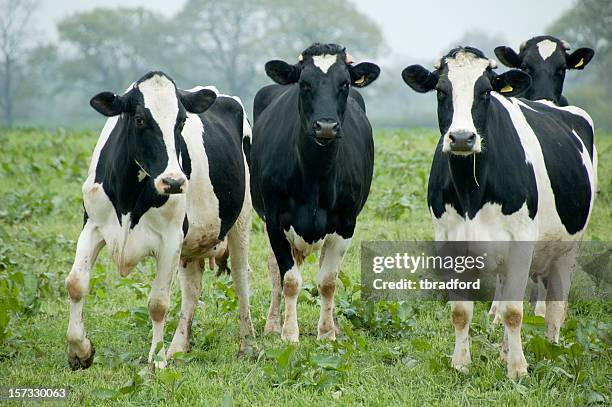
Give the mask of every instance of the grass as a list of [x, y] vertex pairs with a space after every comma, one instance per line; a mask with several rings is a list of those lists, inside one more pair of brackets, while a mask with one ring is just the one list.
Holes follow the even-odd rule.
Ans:
[[[559, 347], [546, 343], [541, 319], [526, 316], [523, 334], [525, 353], [530, 366], [530, 375], [515, 383], [507, 378], [498, 354], [503, 330], [490, 325], [486, 316], [488, 303], [477, 303], [471, 331], [473, 363], [468, 374], [455, 373], [449, 363], [454, 341], [448, 306], [440, 302], [363, 304], [358, 296], [360, 240], [432, 240], [433, 233], [426, 204], [427, 178], [437, 133], [425, 129], [377, 133], [375, 175], [370, 198], [360, 219], [354, 241], [342, 267], [342, 282], [337, 298], [345, 336], [336, 343], [315, 340], [318, 306], [314, 281], [316, 259], [310, 258], [303, 273], [305, 285], [298, 306], [301, 340], [298, 346], [287, 346], [277, 337], [257, 337], [261, 353], [251, 358], [237, 358], [238, 326], [235, 297], [228, 278], [216, 279], [211, 271], [205, 272], [203, 293], [194, 320], [191, 354], [183, 355], [164, 372], [150, 372], [146, 362], [151, 333], [145, 302], [155, 266], [152, 261], [142, 262], [129, 277], [121, 279], [104, 251], [94, 269], [84, 314], [87, 332], [98, 350], [91, 369], [71, 372], [65, 358], [65, 334], [68, 316], [68, 298], [62, 283], [71, 266], [82, 219], [80, 189], [97, 136], [94, 132], [49, 132], [27, 129], [0, 133], [0, 386], [69, 387], [69, 404], [114, 405], [118, 404], [275, 405], [351, 404], [372, 405], [580, 405], [612, 402], [611, 303], [581, 301], [572, 303]], [[600, 191], [585, 239], [608, 241], [612, 239], [612, 135], [598, 135]], [[264, 327], [269, 297], [266, 248], [260, 220], [254, 220], [249, 261], [252, 269], [252, 315], [258, 336]], [[174, 284], [166, 337], [169, 343], [178, 314], [178, 283]]]

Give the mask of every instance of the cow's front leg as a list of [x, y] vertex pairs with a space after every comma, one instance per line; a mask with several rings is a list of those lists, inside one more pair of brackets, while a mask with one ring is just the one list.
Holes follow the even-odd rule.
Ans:
[[302, 283], [302, 279], [299, 271], [291, 253], [291, 248], [281, 228], [278, 227], [270, 222], [266, 222], [268, 237], [278, 265], [279, 267], [280, 277], [283, 284], [283, 292], [285, 299], [285, 317], [281, 333], [281, 339], [293, 342], [299, 342], [299, 329], [297, 319], [297, 301]]
[[[502, 296], [500, 304], [502, 318], [505, 330], [505, 337], [506, 343], [502, 345], [502, 359], [505, 358], [507, 365], [507, 374], [512, 380], [526, 375], [528, 366], [522, 348], [521, 331], [523, 312], [523, 300], [527, 283], [533, 252], [533, 247], [525, 243], [515, 242], [512, 247], [506, 260], [505, 266], [505, 278], [503, 279]], [[503, 352], [507, 352], [506, 356]]]
[[556, 344], [559, 340], [560, 332], [561, 327], [565, 319], [567, 308], [567, 301], [569, 294], [571, 283], [571, 279], [574, 273], [576, 265], [577, 245], [571, 249], [571, 250], [555, 259], [551, 264], [548, 281], [548, 289], [546, 296], [545, 318], [547, 327], [547, 337], [549, 341]]
[[83, 310], [84, 300], [89, 288], [90, 272], [100, 251], [104, 247], [105, 243], [100, 233], [89, 219], [81, 232], [78, 240], [75, 258], [72, 269], [65, 281], [65, 285], [70, 299], [70, 314], [67, 332], [67, 354], [69, 366], [72, 370], [88, 368], [93, 361], [95, 350], [94, 346], [86, 336], [83, 319]]
[[336, 340], [336, 333], [334, 321], [334, 297], [338, 272], [344, 256], [351, 242], [351, 238], [345, 239], [338, 235], [334, 234], [327, 237], [324, 242], [323, 251], [324, 255], [322, 258], [320, 271], [317, 275], [317, 286], [321, 301], [320, 317], [318, 324], [318, 340], [327, 337], [332, 340]]
[[265, 326], [262, 334], [267, 335], [273, 333], [281, 333], [281, 315], [280, 311], [281, 301], [281, 292], [280, 271], [273, 251], [269, 243], [269, 239], [266, 231], [266, 238], [268, 241], [268, 267], [271, 284], [271, 299]]
[[462, 372], [467, 372], [469, 363], [471, 362], [471, 358], [469, 336], [469, 328], [473, 313], [473, 302], [469, 301], [451, 301], [451, 307], [452, 323], [455, 329], [455, 345], [451, 363], [452, 367]]
[[179, 277], [181, 292], [181, 309], [179, 321], [172, 341], [167, 353], [168, 358], [178, 352], [188, 352], [190, 348], [189, 341], [194, 311], [200, 297], [202, 288], [202, 278], [203, 270], [198, 260], [185, 264], [181, 264], [179, 271]]
[[250, 197], [247, 192], [243, 208], [235, 224], [228, 233], [228, 246], [230, 255], [231, 269], [231, 273], [234, 289], [238, 298], [239, 304], [239, 333], [240, 339], [239, 350], [239, 354], [244, 354], [256, 349], [255, 334], [251, 318], [250, 310], [249, 291], [250, 271], [248, 263], [248, 258], [249, 240], [251, 224], [251, 210]]
[[[165, 321], [169, 304], [170, 288], [174, 272], [178, 268], [182, 240], [182, 236], [179, 235], [175, 236], [165, 236], [163, 241], [161, 250], [157, 258], [157, 274], [154, 280], [148, 302], [148, 307], [153, 329], [152, 342], [148, 358], [148, 362], [158, 369], [162, 369], [166, 367], [167, 362], [165, 349], [163, 345]], [[161, 347], [156, 355], [157, 346], [161, 343]]]

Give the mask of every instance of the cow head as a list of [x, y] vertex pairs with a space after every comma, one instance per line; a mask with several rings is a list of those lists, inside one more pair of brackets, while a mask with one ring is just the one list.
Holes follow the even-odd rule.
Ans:
[[216, 98], [215, 92], [205, 89], [194, 92], [186, 92], [177, 89], [173, 80], [161, 72], [150, 72], [132, 85], [125, 94], [120, 96], [110, 92], [102, 92], [92, 98], [90, 104], [97, 111], [106, 116], [121, 115], [120, 125], [122, 125], [127, 138], [125, 145], [129, 154], [141, 171], [152, 179], [154, 187], [159, 194], [173, 194], [187, 192], [187, 179], [179, 164], [178, 157], [182, 140], [181, 132], [187, 117], [186, 112], [202, 113], [213, 104]]
[[562, 93], [565, 74], [568, 69], [583, 69], [590, 61], [594, 54], [594, 50], [587, 48], [580, 48], [569, 54], [570, 45], [566, 42], [551, 36], [537, 36], [523, 43], [518, 54], [510, 47], [502, 46], [495, 48], [495, 54], [504, 65], [513, 68], [518, 68], [530, 74], [533, 80], [531, 88], [526, 92], [525, 97], [530, 100], [547, 99], [558, 105], [563, 104]]
[[265, 67], [267, 75], [276, 82], [283, 85], [299, 84], [299, 112], [303, 129], [318, 146], [326, 146], [342, 136], [342, 127], [350, 86], [364, 87], [375, 81], [380, 72], [379, 67], [372, 63], [361, 63], [354, 66], [351, 56], [345, 52], [345, 48], [335, 44], [314, 44], [302, 52], [297, 63], [293, 64], [277, 60], [269, 61]]
[[511, 70], [498, 75], [493, 70], [496, 66], [495, 61], [487, 59], [480, 50], [470, 47], [461, 47], [451, 50], [436, 66], [436, 70], [432, 72], [420, 65], [409, 66], [402, 73], [402, 79], [415, 91], [423, 93], [436, 89], [438, 102], [438, 118], [440, 131], [443, 136], [442, 152], [463, 155], [467, 155], [481, 152], [485, 134], [487, 113], [490, 101], [490, 93], [494, 91], [506, 96], [514, 96], [528, 89], [532, 81], [529, 75], [519, 70]]

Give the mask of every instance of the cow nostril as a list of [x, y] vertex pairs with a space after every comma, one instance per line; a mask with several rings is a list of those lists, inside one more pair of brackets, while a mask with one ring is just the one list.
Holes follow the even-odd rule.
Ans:
[[320, 121], [316, 121], [313, 126], [315, 131], [320, 131], [322, 128], [322, 123]]
[[449, 133], [449, 138], [451, 143], [454, 143], [456, 140], [454, 135], [450, 134]]
[[470, 142], [475, 142], [476, 136], [473, 132], [469, 137], [468, 140]]

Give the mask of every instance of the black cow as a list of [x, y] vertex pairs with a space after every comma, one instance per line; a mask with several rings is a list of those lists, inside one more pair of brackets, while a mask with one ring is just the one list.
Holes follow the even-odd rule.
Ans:
[[[530, 270], [546, 276], [561, 292], [549, 293], [546, 315], [548, 338], [556, 343], [564, 316], [564, 302], [559, 298], [566, 298], [575, 257], [575, 246], [568, 252], [567, 245], [555, 244], [548, 241], [580, 241], [588, 222], [595, 192], [595, 155], [592, 120], [583, 110], [573, 107], [559, 107], [548, 101], [532, 102], [511, 97], [528, 89], [531, 83], [530, 75], [518, 70], [511, 70], [499, 75], [493, 71], [494, 61], [488, 60], [481, 51], [470, 47], [460, 47], [448, 52], [433, 73], [419, 65], [408, 66], [401, 75], [409, 86], [420, 93], [437, 89], [438, 105], [438, 120], [441, 136], [434, 155], [428, 186], [428, 201], [437, 241], [494, 241], [509, 242], [497, 256], [489, 256], [489, 269], [502, 274], [501, 291], [498, 313], [506, 328], [501, 356], [507, 361], [508, 375], [513, 378], [526, 374], [527, 366], [522, 349], [520, 334], [523, 311], [522, 299]], [[456, 338], [452, 366], [463, 371], [471, 360], [468, 334], [473, 308], [472, 301], [451, 302], [452, 317]], [[513, 241], [524, 242], [547, 241], [534, 246], [509, 243]]]
[[[143, 257], [151, 255], [157, 259], [157, 272], [147, 305], [153, 326], [153, 336], [148, 360], [160, 368], [165, 367], [167, 358], [173, 353], [188, 350], [192, 316], [201, 292], [201, 282], [204, 260], [219, 254], [226, 241], [231, 253], [234, 286], [240, 301], [240, 349], [244, 351], [247, 335], [254, 335], [249, 312], [247, 259], [251, 209], [248, 172], [242, 148], [243, 135], [249, 135], [250, 131], [241, 103], [233, 98], [219, 96], [212, 90], [199, 87], [188, 91], [178, 90], [171, 78], [161, 72], [150, 72], [132, 85], [121, 96], [108, 92], [100, 93], [91, 99], [92, 108], [109, 117], [97, 143], [83, 189], [85, 223], [78, 240], [74, 264], [65, 284], [70, 298], [70, 317], [67, 335], [69, 364], [73, 369], [90, 367], [95, 351], [85, 333], [82, 315], [84, 299], [89, 287], [90, 272], [101, 249], [106, 245], [122, 276], [126, 276]], [[159, 343], [163, 341], [165, 320], [168, 307], [171, 281], [178, 266], [182, 293], [181, 316], [167, 355], [164, 347], [155, 355]]]
[[567, 99], [561, 94], [567, 69], [583, 70], [594, 55], [594, 50], [589, 48], [580, 48], [569, 54], [570, 45], [566, 42], [551, 36], [537, 36], [521, 44], [518, 55], [511, 47], [501, 46], [495, 48], [495, 54], [504, 65], [522, 70], [530, 75], [532, 79], [532, 85], [523, 96], [530, 100], [549, 100], [560, 106], [568, 106]]
[[341, 46], [334, 44], [313, 44], [301, 54], [298, 63], [292, 64], [281, 61], [271, 61], [266, 64], [266, 74], [278, 84], [264, 87], [255, 95], [253, 141], [251, 149], [251, 188], [254, 208], [265, 221], [268, 237], [275, 259], [269, 259], [270, 272], [273, 283], [272, 299], [264, 333], [280, 332], [280, 281], [282, 281], [285, 300], [285, 319], [282, 329], [282, 339], [298, 342], [299, 334], [296, 311], [296, 304], [301, 285], [301, 277], [298, 269], [305, 257], [315, 250], [322, 248], [317, 284], [321, 298], [321, 311], [317, 335], [335, 338], [335, 325], [333, 320], [334, 300], [337, 272], [353, 235], [357, 217], [368, 197], [373, 171], [373, 143], [371, 126], [366, 116], [364, 102], [354, 87], [366, 87], [378, 77], [380, 69], [372, 63], [361, 63], [353, 66], [351, 58]]

